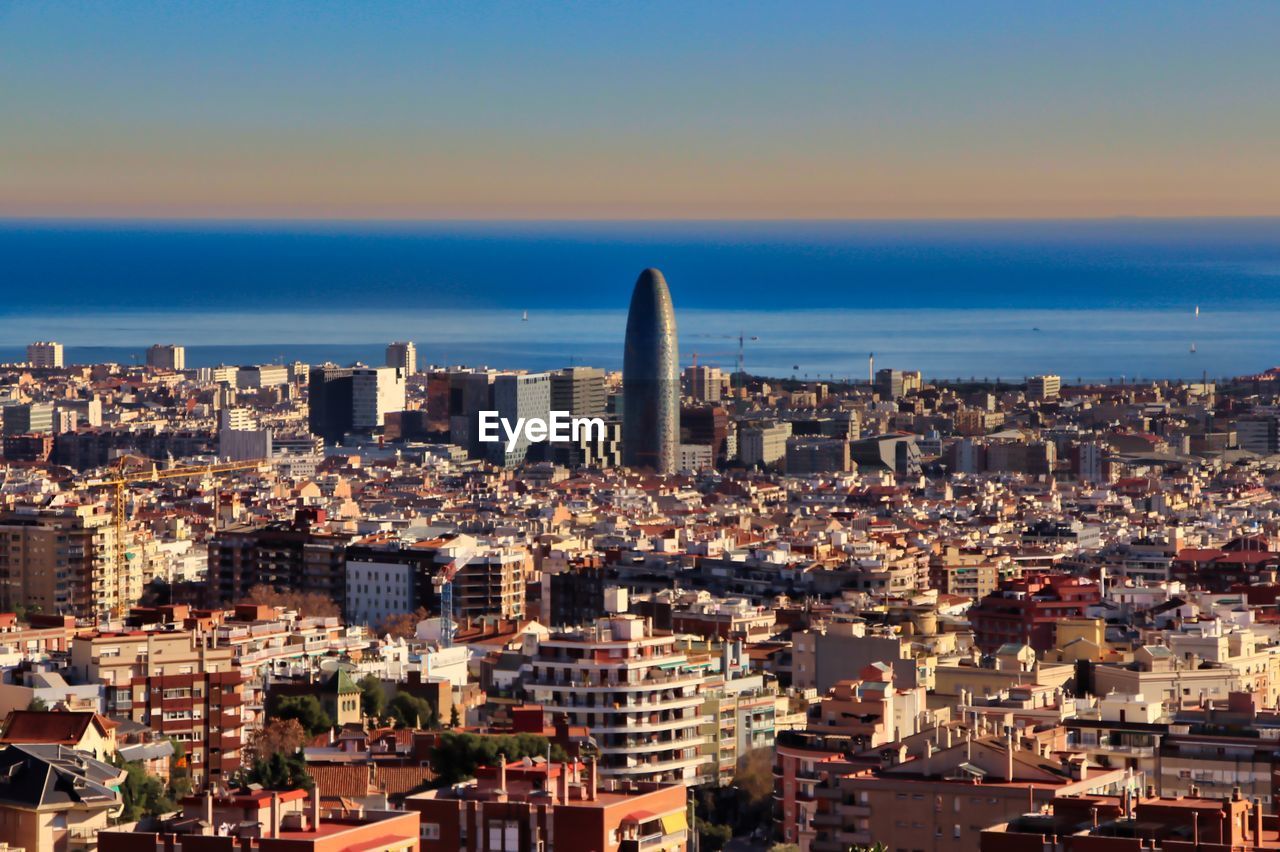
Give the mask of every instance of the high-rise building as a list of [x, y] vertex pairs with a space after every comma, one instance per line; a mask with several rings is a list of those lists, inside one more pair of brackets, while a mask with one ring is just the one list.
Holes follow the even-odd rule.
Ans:
[[623, 378], [624, 405], [623, 412], [623, 461], [627, 466], [649, 468], [661, 473], [673, 473], [677, 465], [676, 448], [679, 441], [679, 384], [677, 334], [673, 305], [667, 284], [661, 272], [651, 268], [641, 272], [634, 288], [629, 310], [625, 340]]
[[587, 367], [573, 367], [557, 371], [551, 374], [551, 411], [567, 411], [575, 417], [602, 417], [606, 414], [607, 404], [607, 393], [605, 383], [605, 373], [603, 369]]
[[64, 367], [64, 349], [61, 343], [46, 341], [32, 343], [27, 346], [27, 360], [31, 367], [44, 369]]
[[405, 376], [411, 376], [417, 372], [417, 364], [416, 347], [413, 342], [392, 342], [386, 349], [385, 366], [398, 368], [403, 371]]
[[406, 375], [401, 369], [394, 367], [371, 368], [367, 367], [357, 367], [352, 370], [352, 430], [362, 432], [371, 432], [384, 427], [387, 413], [404, 411], [406, 399]]
[[155, 344], [148, 349], [146, 357], [147, 366], [158, 369], [181, 371], [185, 369], [185, 347], [172, 344]]
[[724, 381], [724, 377], [721, 370], [717, 367], [701, 366], [691, 366], [685, 369], [685, 375], [689, 388], [689, 393], [695, 400], [703, 402], [717, 402], [721, 400]]
[[309, 410], [309, 428], [312, 433], [321, 437], [328, 443], [339, 443], [352, 428], [352, 368], [343, 368], [328, 364], [310, 369], [308, 402]]
[[303, 590], [326, 595], [340, 606], [344, 606], [346, 587], [345, 549], [350, 539], [350, 535], [331, 531], [324, 526], [324, 514], [318, 510], [300, 510], [292, 522], [275, 522], [260, 526], [241, 526], [220, 530], [208, 543], [208, 576], [206, 592], [209, 604], [232, 603], [244, 600], [253, 586], [266, 585], [281, 590]]
[[[500, 374], [495, 377], [493, 385], [493, 408], [500, 419], [513, 423], [532, 418], [548, 419], [551, 408], [551, 381], [549, 373], [532, 374]], [[517, 467], [525, 461], [528, 455], [530, 443], [523, 430], [510, 449], [504, 435], [500, 435], [500, 440], [484, 444], [487, 458], [496, 465], [509, 468]]]
[[[20, 508], [0, 516], [0, 537], [7, 541], [7, 546], [0, 550], [0, 607], [10, 611], [16, 607], [38, 608], [41, 612], [89, 618], [133, 604], [142, 593], [142, 570], [133, 568], [136, 560], [119, 560], [117, 551], [116, 530], [106, 506], [99, 504], [42, 509]], [[119, 574], [122, 568], [128, 573], [123, 577]]]

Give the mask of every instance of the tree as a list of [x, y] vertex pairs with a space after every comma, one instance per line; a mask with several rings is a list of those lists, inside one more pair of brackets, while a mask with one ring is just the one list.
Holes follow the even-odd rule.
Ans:
[[27, 708], [27, 711], [36, 712], [43, 712], [48, 711], [49, 708], [47, 702], [43, 699], [37, 696], [38, 697], [33, 697]]
[[120, 819], [124, 822], [135, 822], [145, 815], [155, 816], [177, 810], [173, 800], [169, 798], [163, 785], [159, 779], [147, 773], [141, 762], [131, 761], [123, 764], [126, 776], [120, 787], [123, 807]]
[[439, 726], [439, 716], [434, 706], [426, 700], [404, 692], [398, 692], [388, 705], [388, 713], [394, 721], [397, 727], [428, 728], [434, 728]]
[[246, 782], [260, 784], [264, 789], [281, 790], [302, 788], [310, 791], [314, 789], [314, 781], [306, 770], [306, 763], [302, 756], [297, 754], [286, 755], [280, 752], [276, 752], [267, 757], [255, 760], [245, 778]]
[[460, 724], [460, 716], [457, 704], [451, 704], [450, 713], [449, 728], [457, 728]]
[[733, 837], [733, 829], [728, 825], [711, 823], [699, 817], [695, 817], [695, 827], [699, 837], [699, 849], [708, 852], [718, 852], [723, 849]]
[[378, 627], [378, 636], [389, 635], [393, 638], [402, 638], [409, 639], [415, 637], [418, 623], [431, 617], [429, 612], [422, 606], [412, 613], [404, 613], [389, 615]]
[[332, 729], [334, 722], [327, 714], [318, 698], [313, 695], [284, 695], [275, 702], [275, 711], [269, 715], [278, 720], [296, 720], [307, 733], [313, 736]]
[[253, 732], [250, 738], [247, 750], [253, 759], [264, 759], [275, 753], [290, 755], [297, 753], [307, 742], [310, 735], [297, 718], [277, 719], [269, 719], [262, 727]]
[[361, 678], [357, 684], [361, 691], [361, 706], [365, 717], [380, 718], [385, 714], [387, 706], [387, 700], [382, 681], [376, 676], [371, 673]]
[[269, 585], [261, 584], [251, 588], [243, 603], [275, 607], [282, 607], [295, 611], [302, 617], [339, 617], [340, 609], [332, 599], [318, 592], [280, 591]]
[[752, 750], [739, 759], [732, 783], [744, 793], [751, 807], [760, 807], [771, 799], [774, 791], [773, 770], [774, 753], [772, 749], [761, 748]]
[[[497, 764], [500, 754], [510, 763], [528, 757], [547, 757], [549, 741], [544, 737], [526, 733], [511, 735], [482, 735], [463, 732], [446, 731], [440, 735], [431, 757], [432, 766], [438, 777], [438, 783], [445, 786], [474, 777], [477, 766], [492, 766]], [[553, 761], [562, 761], [567, 758], [563, 750], [557, 743], [550, 747], [550, 756]]]

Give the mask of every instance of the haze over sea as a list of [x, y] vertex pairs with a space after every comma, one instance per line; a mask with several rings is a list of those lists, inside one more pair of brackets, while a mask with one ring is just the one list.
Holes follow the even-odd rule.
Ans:
[[22, 360], [24, 344], [38, 338], [62, 341], [70, 362], [138, 361], [147, 345], [159, 342], [186, 344], [188, 366], [291, 360], [380, 363], [386, 341], [408, 339], [418, 343], [420, 363], [481, 364], [506, 368], [550, 369], [575, 363], [619, 368], [629, 291], [640, 269], [657, 265], [669, 280], [677, 312], [682, 360], [733, 367], [739, 331], [760, 337], [746, 346], [746, 369], [762, 375], [865, 378], [869, 351], [879, 367], [919, 369], [931, 378], [1005, 378], [1055, 371], [1066, 379], [1217, 377], [1255, 372], [1280, 364], [1280, 219], [1120, 220], [1077, 221], [885, 222], [331, 223], [0, 223], [0, 361]]

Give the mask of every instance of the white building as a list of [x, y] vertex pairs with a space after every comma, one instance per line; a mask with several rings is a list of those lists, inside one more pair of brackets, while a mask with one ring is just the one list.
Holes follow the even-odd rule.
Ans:
[[395, 367], [357, 367], [352, 370], [352, 430], [358, 432], [372, 431], [384, 427], [386, 413], [404, 411], [406, 398], [406, 377], [403, 371]]
[[744, 465], [751, 467], [759, 465], [764, 466], [773, 464], [784, 458], [786, 454], [787, 441], [792, 432], [791, 424], [787, 422], [742, 427], [739, 431], [739, 455]]
[[594, 625], [570, 632], [553, 634], [540, 642], [532, 662], [533, 672], [525, 686], [534, 701], [551, 713], [566, 713], [572, 724], [587, 726], [600, 749], [600, 775], [621, 781], [697, 784], [701, 761], [703, 701], [700, 691], [706, 675], [690, 668], [673, 635], [654, 635], [650, 621], [633, 615], [619, 615], [598, 620]]
[[1051, 401], [1059, 398], [1061, 387], [1061, 380], [1059, 375], [1042, 375], [1033, 377], [1028, 380], [1027, 393], [1028, 398], [1041, 401]]
[[60, 343], [49, 341], [41, 341], [27, 345], [27, 361], [32, 367], [44, 369], [53, 368], [60, 368], [64, 366], [64, 346]]
[[346, 564], [346, 616], [349, 622], [369, 625], [375, 629], [389, 617], [414, 610], [413, 565], [405, 562], [352, 561]]

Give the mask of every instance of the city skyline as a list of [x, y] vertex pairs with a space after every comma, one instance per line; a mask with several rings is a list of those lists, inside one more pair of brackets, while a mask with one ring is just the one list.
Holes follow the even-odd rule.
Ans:
[[12, 4], [0, 9], [0, 74], [17, 84], [0, 91], [0, 107], [9, 119], [0, 168], [0, 217], [143, 219], [840, 219], [1280, 215], [1280, 111], [1263, 83], [1280, 70], [1273, 44], [1280, 8], [1263, 4], [1128, 6], [1077, 3], [1070, 17], [1012, 2], [966, 7], [935, 3], [908, 8], [815, 3], [798, 10], [759, 4], [423, 7], [366, 13], [283, 4], [61, 6]]

